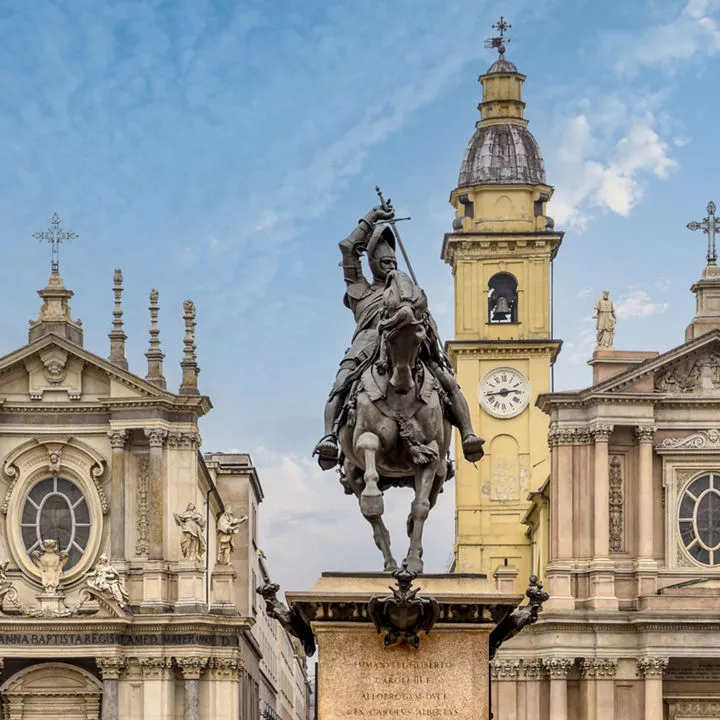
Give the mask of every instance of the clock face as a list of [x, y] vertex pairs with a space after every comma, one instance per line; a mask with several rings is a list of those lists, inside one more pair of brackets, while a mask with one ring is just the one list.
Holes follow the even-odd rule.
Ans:
[[480, 382], [478, 392], [480, 405], [490, 415], [499, 418], [509, 418], [519, 415], [528, 405], [530, 398], [530, 383], [523, 373], [513, 367], [497, 367], [487, 373]]

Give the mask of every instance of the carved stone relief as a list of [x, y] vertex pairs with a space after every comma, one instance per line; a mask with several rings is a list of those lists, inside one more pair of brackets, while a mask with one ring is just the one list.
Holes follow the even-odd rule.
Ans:
[[716, 718], [720, 717], [720, 702], [716, 700], [693, 700], [671, 702], [669, 706], [669, 720], [685, 720], [690, 718], [694, 719], [699, 717]]
[[672, 438], [666, 438], [655, 447], [659, 450], [675, 449], [680, 450], [716, 450], [720, 449], [720, 429], [710, 429], [706, 430], [701, 430], [682, 437]]
[[658, 373], [655, 379], [655, 391], [674, 394], [720, 394], [720, 356], [716, 353], [711, 353], [700, 356], [686, 359]]
[[149, 554], [149, 495], [150, 473], [150, 464], [148, 455], [141, 455], [136, 458], [136, 497], [137, 529], [136, 546], [135, 551], [137, 555], [143, 556]]
[[619, 456], [615, 455], [610, 462], [609, 475], [609, 535], [610, 551], [617, 553], [624, 551], [624, 494], [623, 462]]

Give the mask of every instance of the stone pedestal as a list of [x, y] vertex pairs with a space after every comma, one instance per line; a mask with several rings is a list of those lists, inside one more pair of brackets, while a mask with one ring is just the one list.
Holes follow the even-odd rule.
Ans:
[[234, 587], [234, 583], [237, 576], [232, 566], [228, 565], [216, 565], [211, 576], [211, 587], [210, 600], [213, 610], [221, 612], [232, 612], [236, 611]]
[[176, 568], [177, 586], [177, 592], [176, 611], [194, 612], [203, 608], [205, 604], [205, 570], [196, 560], [180, 560]]
[[370, 613], [370, 601], [373, 596], [385, 597], [391, 594], [388, 588], [395, 581], [387, 574], [325, 573], [311, 590], [301, 593], [288, 593], [287, 600], [311, 621], [318, 645], [318, 720], [337, 720], [353, 717], [452, 717], [458, 720], [489, 720], [489, 634], [495, 626], [494, 617], [505, 615], [521, 602], [522, 595], [497, 591], [485, 575], [422, 575], [415, 580], [414, 587], [420, 588], [418, 597], [435, 598], [439, 606], [439, 618], [428, 635], [421, 633], [417, 650], [404, 642], [385, 647], [383, 633], [378, 635]]

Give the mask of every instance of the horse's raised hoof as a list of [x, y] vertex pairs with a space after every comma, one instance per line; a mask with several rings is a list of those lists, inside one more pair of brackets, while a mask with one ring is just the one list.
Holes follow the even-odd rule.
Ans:
[[466, 436], [462, 441], [462, 446], [463, 454], [466, 460], [473, 463], [478, 461], [484, 456], [483, 444], [484, 446], [484, 440], [473, 433]]
[[384, 565], [384, 572], [390, 573], [394, 572], [399, 569], [397, 563], [393, 558], [392, 560], [386, 561]]
[[338, 464], [339, 450], [337, 439], [334, 435], [327, 435], [319, 441], [312, 454], [318, 456], [318, 464], [322, 470], [327, 470], [331, 469]]
[[407, 557], [404, 562], [406, 565], [408, 570], [421, 574], [423, 571], [423, 561], [419, 558], [415, 558]]
[[376, 495], [366, 494], [363, 492], [360, 497], [360, 503], [361, 511], [364, 517], [369, 518], [380, 517], [384, 511], [384, 503], [382, 493]]

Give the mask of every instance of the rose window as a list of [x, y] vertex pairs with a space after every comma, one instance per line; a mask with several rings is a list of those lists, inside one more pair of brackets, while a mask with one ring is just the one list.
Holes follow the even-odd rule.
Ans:
[[69, 557], [65, 570], [72, 568], [80, 559], [84, 553], [89, 540], [91, 525], [90, 513], [87, 501], [81, 490], [74, 483], [67, 479], [55, 477], [43, 479], [32, 487], [24, 501], [21, 518], [21, 531], [23, 543], [28, 554], [42, 549], [42, 541], [52, 539], [57, 541], [59, 551], [68, 553]]
[[699, 563], [709, 566], [720, 565], [720, 474], [708, 473], [697, 478], [688, 485], [681, 497], [679, 511], [679, 527], [680, 537], [688, 553]]

